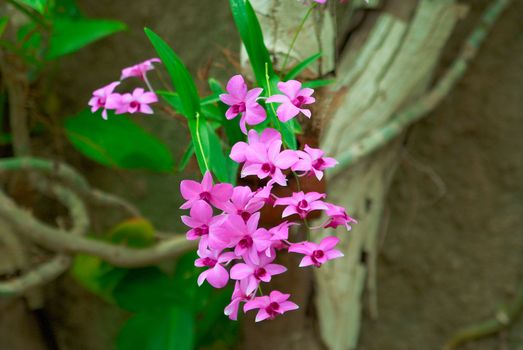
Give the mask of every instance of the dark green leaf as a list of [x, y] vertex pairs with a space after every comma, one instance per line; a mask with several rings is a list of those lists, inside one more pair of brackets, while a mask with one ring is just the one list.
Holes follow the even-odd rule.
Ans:
[[126, 25], [121, 22], [112, 20], [91, 19], [79, 18], [74, 20], [65, 18], [57, 18], [54, 22], [48, 50], [46, 57], [49, 60], [74, 52], [82, 48], [95, 41], [117, 32], [126, 29]]
[[335, 82], [335, 79], [327, 79], [323, 80], [316, 80], [308, 81], [303, 83], [303, 87], [312, 88], [317, 88], [329, 85]]
[[168, 91], [167, 91], [160, 90], [155, 92], [162, 97], [176, 112], [182, 114], [183, 116], [183, 106], [180, 97], [177, 93]]
[[139, 313], [129, 319], [120, 332], [117, 341], [117, 348], [120, 350], [194, 350], [194, 318], [191, 313], [182, 308], [176, 307], [171, 307], [164, 310], [153, 313]]
[[305, 59], [297, 65], [285, 75], [284, 80], [285, 81], [287, 81], [295, 78], [296, 77], [305, 69], [312, 63], [321, 57], [321, 53], [317, 53]]
[[196, 87], [191, 75], [179, 57], [174, 52], [164, 40], [151, 30], [145, 27], [145, 32], [158, 54], [163, 63], [168, 71], [181, 102], [182, 110], [181, 112], [188, 118], [195, 118], [200, 108], [200, 101]]
[[66, 135], [76, 149], [87, 157], [104, 165], [112, 167], [131, 169], [147, 169], [160, 172], [171, 172], [174, 167], [174, 160], [170, 151], [163, 143], [125, 116], [116, 116], [109, 114], [108, 120], [103, 120], [99, 112], [94, 114], [86, 109], [77, 115], [66, 119], [65, 123]]
[[8, 23], [9, 19], [9, 17], [7, 15], [0, 18], [0, 36], [1, 38], [3, 34]]
[[166, 274], [156, 267], [146, 267], [148, 268], [134, 269], [130, 270], [123, 279], [120, 280], [113, 292], [114, 298], [119, 306], [131, 312], [149, 312], [157, 310], [162, 310], [183, 300], [177, 296], [178, 292], [174, 283]]
[[230, 183], [232, 181], [228, 166], [227, 165], [229, 159], [225, 157], [223, 150], [221, 146], [221, 140], [213, 129], [208, 125], [209, 144], [213, 146], [210, 149], [210, 166], [212, 171], [220, 182], [226, 182]]
[[188, 163], [194, 154], [195, 153], [194, 148], [194, 144], [191, 142], [187, 147], [187, 148], [182, 157], [177, 167], [177, 169], [179, 172], [183, 171], [186, 167]]

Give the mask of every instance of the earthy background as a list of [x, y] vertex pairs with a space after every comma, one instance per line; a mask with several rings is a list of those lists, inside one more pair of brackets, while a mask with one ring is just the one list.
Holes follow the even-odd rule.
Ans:
[[[448, 337], [459, 328], [492, 316], [499, 305], [512, 297], [519, 283], [523, 283], [523, 136], [523, 0], [515, 0], [499, 21], [464, 78], [442, 105], [427, 118], [410, 129], [399, 169], [389, 194], [379, 263], [378, 290], [379, 319], [364, 321], [361, 350], [439, 350]], [[62, 60], [43, 83], [50, 87], [42, 99], [55, 105], [60, 118], [84, 107], [92, 90], [118, 77], [121, 68], [152, 56], [153, 51], [142, 31], [144, 26], [151, 27], [169, 42], [182, 57], [193, 72], [205, 76], [207, 69], [223, 81], [236, 68], [226, 59], [225, 50], [235, 53], [239, 46], [226, 0], [202, 0], [94, 1], [82, 0], [80, 6], [89, 16], [119, 19], [129, 25], [129, 30], [102, 41]], [[108, 349], [125, 315], [86, 292], [69, 277], [64, 277], [57, 288], [50, 288], [49, 321], [54, 325], [61, 349]], [[109, 171], [67, 151], [95, 185], [133, 199], [160, 230], [180, 230], [178, 186], [181, 176]], [[141, 117], [140, 122], [167, 142], [177, 155], [187, 142], [186, 132], [180, 124], [160, 118]], [[487, 1], [465, 1], [472, 7], [469, 16], [460, 23], [442, 59], [441, 67], [451, 62], [464, 36], [471, 28]], [[501, 336], [469, 345], [466, 349], [523, 349], [523, 321]]]

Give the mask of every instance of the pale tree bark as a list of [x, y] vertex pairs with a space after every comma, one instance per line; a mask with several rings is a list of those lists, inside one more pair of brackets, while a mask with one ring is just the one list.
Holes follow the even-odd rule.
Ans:
[[[300, 34], [291, 55], [291, 65], [321, 50], [324, 59], [308, 72], [308, 77], [319, 77], [324, 73], [335, 72], [336, 82], [317, 96], [320, 106], [315, 109], [315, 118], [320, 119], [321, 145], [328, 155], [344, 159], [343, 164], [351, 166], [330, 174], [328, 189], [329, 201], [344, 206], [360, 223], [348, 234], [341, 229], [337, 233], [342, 240], [341, 245], [345, 258], [332, 261], [316, 272], [316, 307], [321, 338], [328, 349], [352, 349], [356, 348], [360, 327], [362, 294], [367, 282], [371, 314], [376, 315], [375, 294], [376, 285], [375, 274], [378, 234], [380, 230], [388, 188], [398, 162], [403, 137], [402, 128], [389, 128], [403, 110], [425, 95], [434, 77], [434, 71], [442, 50], [459, 18], [466, 13], [466, 9], [452, 0], [395, 0], [381, 3], [356, 1], [346, 5], [343, 16], [358, 18], [366, 11], [368, 15], [350, 35], [350, 40], [345, 43], [335, 36], [339, 33], [345, 34], [353, 23], [335, 12], [343, 8], [332, 4], [328, 8], [316, 9]], [[268, 48], [272, 50], [280, 69], [288, 46], [293, 41], [294, 33], [308, 9], [296, 1], [252, 0], [253, 5], [258, 13]], [[369, 150], [365, 142], [392, 139], [391, 130], [400, 135], [385, 147], [362, 157]], [[335, 28], [336, 22], [343, 23], [343, 28]], [[342, 46], [345, 51], [336, 53]], [[365, 6], [374, 8], [370, 12]]]

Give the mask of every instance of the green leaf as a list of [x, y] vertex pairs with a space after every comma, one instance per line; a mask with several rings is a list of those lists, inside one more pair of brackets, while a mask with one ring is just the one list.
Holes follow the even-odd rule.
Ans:
[[180, 307], [171, 307], [164, 310], [152, 313], [140, 313], [130, 318], [121, 330], [117, 340], [117, 348], [120, 350], [194, 350], [194, 328], [195, 320], [191, 313]]
[[24, 4], [32, 8], [41, 14], [43, 14], [45, 11], [47, 0], [17, 0]]
[[209, 139], [208, 127], [204, 120], [202, 121], [199, 113], [197, 113], [196, 118], [192, 118], [188, 120], [188, 124], [189, 128], [191, 134], [192, 142], [194, 146], [196, 158], [202, 174], [206, 174], [204, 173], [211, 170], [210, 165], [210, 153], [211, 145]]
[[219, 137], [213, 129], [207, 124], [209, 139], [209, 143], [213, 147], [209, 147], [210, 155], [210, 166], [213, 172], [216, 176], [220, 182], [226, 182], [230, 183], [233, 179], [231, 178], [232, 176], [236, 177], [236, 174], [230, 174], [229, 170], [228, 161], [228, 157], [226, 158], [224, 154], [223, 150], [221, 146], [221, 141]]
[[157, 267], [146, 267], [148, 268], [134, 269], [129, 271], [124, 278], [120, 280], [113, 292], [114, 298], [119, 306], [131, 312], [151, 312], [157, 310], [162, 310], [177, 303], [183, 302], [183, 300], [177, 296], [178, 291], [172, 279], [171, 279]]
[[0, 18], [0, 38], [1, 38], [6, 28], [9, 21], [9, 17], [7, 15]]
[[335, 82], [335, 79], [327, 79], [323, 80], [315, 80], [304, 82], [302, 86], [308, 88], [317, 88], [326, 86], [331, 84]]
[[76, 115], [65, 120], [66, 135], [76, 149], [89, 158], [105, 166], [129, 169], [146, 169], [161, 172], [171, 172], [174, 168], [174, 159], [168, 148], [159, 140], [128, 118], [123, 116], [115, 116], [110, 113], [108, 120], [103, 120], [99, 112], [94, 114], [87, 109]]
[[54, 21], [47, 54], [46, 59], [51, 60], [76, 51], [95, 41], [103, 38], [112, 34], [126, 29], [126, 25], [121, 22], [112, 20], [78, 18], [73, 20], [65, 17], [59, 17]]
[[183, 171], [186, 167], [188, 163], [194, 154], [195, 154], [194, 145], [192, 142], [187, 146], [187, 148], [182, 157], [177, 167], [177, 169], [179, 172]]
[[188, 118], [195, 118], [200, 109], [200, 101], [196, 86], [189, 71], [187, 69], [181, 60], [168, 45], [165, 41], [161, 39], [158, 35], [148, 28], [145, 28], [145, 32], [155, 49], [163, 63], [168, 71], [181, 103], [181, 112]]
[[294, 67], [285, 75], [284, 80], [285, 81], [291, 80], [298, 76], [299, 74], [311, 64], [315, 61], [320, 58], [322, 54], [321, 53], [317, 53], [305, 59]]
[[154, 228], [148, 220], [141, 218], [133, 218], [122, 222], [112, 229], [108, 234], [108, 238], [112, 243], [119, 244], [123, 244], [135, 248], [144, 248], [153, 245], [154, 241]]
[[248, 0], [230, 0], [230, 6], [234, 20], [242, 41], [245, 47], [254, 73], [257, 81], [258, 85], [264, 87], [265, 92], [267, 92], [266, 73], [266, 69], [270, 77], [275, 75], [269, 53], [265, 45], [262, 31], [253, 8]]

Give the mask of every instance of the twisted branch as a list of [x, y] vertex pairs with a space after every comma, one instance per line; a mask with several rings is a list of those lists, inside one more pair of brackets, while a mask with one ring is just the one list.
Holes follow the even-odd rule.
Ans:
[[425, 116], [431, 111], [444, 99], [459, 80], [464, 74], [471, 60], [475, 57], [480, 46], [496, 21], [505, 8], [509, 5], [510, 0], [494, 0], [485, 11], [481, 18], [480, 22], [466, 40], [460, 54], [443, 76], [429, 92], [416, 102], [401, 111], [387, 123], [379, 129], [371, 132], [368, 136], [363, 137], [360, 141], [355, 143], [352, 147], [338, 156], [339, 165], [330, 172], [331, 177], [337, 175], [347, 167], [355, 163], [359, 160], [387, 143], [396, 137], [411, 124]]
[[[151, 265], [176, 257], [185, 252], [196, 247], [196, 242], [187, 241], [184, 236], [175, 236], [164, 240], [152, 247], [144, 249], [136, 249], [123, 246], [118, 246], [76, 235], [71, 234], [61, 229], [50, 226], [35, 219], [31, 214], [17, 206], [10, 198], [0, 191], [0, 216], [23, 236], [51, 250], [63, 253], [83, 253], [96, 256], [116, 266], [123, 267], [137, 267]], [[3, 171], [23, 169], [35, 169], [49, 172], [67, 182], [76, 184], [79, 191], [93, 199], [101, 199], [106, 203], [117, 204], [130, 207], [130, 205], [120, 198], [98, 191], [92, 192], [84, 178], [71, 168], [63, 164], [54, 164], [46, 160], [34, 158], [0, 159], [0, 175]], [[57, 196], [64, 197], [71, 196], [72, 192], [55, 186], [53, 188]], [[81, 201], [77, 203], [70, 202], [66, 205], [71, 211], [71, 216]]]

